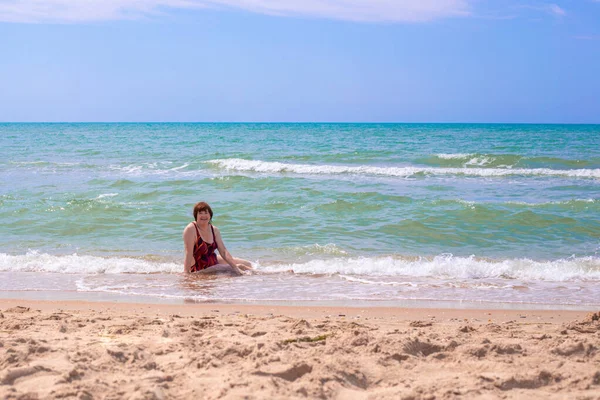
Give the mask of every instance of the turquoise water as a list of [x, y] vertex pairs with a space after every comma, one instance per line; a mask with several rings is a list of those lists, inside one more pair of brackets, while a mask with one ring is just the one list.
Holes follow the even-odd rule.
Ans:
[[[111, 293], [199, 301], [359, 301], [446, 300], [527, 304], [600, 305], [600, 132], [599, 125], [362, 124], [81, 124], [0, 124], [0, 228], [3, 236], [0, 245], [0, 291], [63, 291]], [[192, 205], [201, 200], [209, 202], [215, 213], [214, 224], [221, 229], [227, 247], [236, 256], [254, 261], [258, 274], [242, 278], [223, 276], [213, 279], [182, 276], [182, 230], [191, 218]]]

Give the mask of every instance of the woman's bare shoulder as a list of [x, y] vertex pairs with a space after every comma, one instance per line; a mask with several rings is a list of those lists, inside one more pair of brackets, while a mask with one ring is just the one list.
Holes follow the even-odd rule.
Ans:
[[191, 222], [184, 228], [183, 232], [184, 234], [189, 231], [194, 230], [194, 224], [195, 223]]

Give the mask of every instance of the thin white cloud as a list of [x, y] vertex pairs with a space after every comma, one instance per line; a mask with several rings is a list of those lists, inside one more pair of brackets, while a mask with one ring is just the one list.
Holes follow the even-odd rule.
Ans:
[[549, 12], [557, 16], [564, 16], [566, 15], [566, 11], [557, 5], [555, 4], [550, 4], [548, 7]]
[[565, 17], [567, 14], [566, 10], [565, 10], [556, 4], [546, 4], [542, 5], [521, 5], [517, 8], [526, 9], [543, 12], [552, 15], [556, 17]]
[[314, 17], [365, 22], [422, 22], [444, 18], [470, 15], [470, 0], [0, 0], [0, 21], [23, 23], [78, 23], [90, 21], [102, 21], [132, 19], [161, 15], [171, 9], [225, 8], [244, 10], [251, 12], [270, 15]]

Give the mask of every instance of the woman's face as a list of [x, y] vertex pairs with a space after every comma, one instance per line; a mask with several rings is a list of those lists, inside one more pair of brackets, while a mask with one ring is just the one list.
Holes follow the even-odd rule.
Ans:
[[204, 210], [203, 211], [199, 211], [197, 215], [197, 221], [202, 222], [209, 222], [211, 218], [210, 214], [208, 211]]

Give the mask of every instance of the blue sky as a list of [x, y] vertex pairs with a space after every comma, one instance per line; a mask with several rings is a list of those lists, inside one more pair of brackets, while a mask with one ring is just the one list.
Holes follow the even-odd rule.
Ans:
[[549, 2], [498, 0], [233, 0], [0, 0], [0, 121], [300, 121], [600, 123], [600, 0], [577, 0]]

